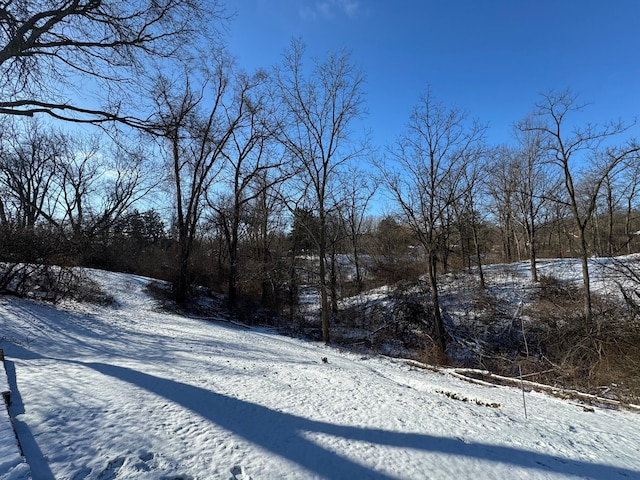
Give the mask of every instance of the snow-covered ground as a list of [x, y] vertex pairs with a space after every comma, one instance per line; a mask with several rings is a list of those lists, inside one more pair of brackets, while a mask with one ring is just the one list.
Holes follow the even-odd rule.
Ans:
[[[145, 291], [147, 278], [95, 271], [96, 279], [116, 300], [115, 306], [97, 306], [70, 302], [55, 306], [9, 297], [0, 297], [0, 347], [5, 350], [16, 427], [34, 479], [255, 479], [393, 479], [561, 478], [640, 479], [640, 415], [634, 412], [597, 408], [587, 412], [581, 405], [531, 391], [524, 394], [527, 414], [525, 418], [522, 391], [514, 388], [484, 386], [465, 382], [449, 373], [414, 368], [401, 361], [350, 354], [319, 344], [283, 337], [264, 329], [248, 329], [228, 323], [194, 320], [159, 311]], [[0, 461], [0, 480], [27, 478], [26, 471]]]

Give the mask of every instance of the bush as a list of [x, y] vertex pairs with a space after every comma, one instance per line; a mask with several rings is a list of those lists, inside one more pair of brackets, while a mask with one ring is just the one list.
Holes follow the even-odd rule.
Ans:
[[531, 319], [528, 335], [536, 347], [534, 356], [538, 359], [538, 363], [528, 365], [529, 369], [550, 370], [540, 378], [546, 382], [595, 394], [606, 393], [621, 400], [637, 401], [640, 397], [640, 378], [637, 373], [640, 369], [640, 323], [636, 314], [617, 301], [593, 295], [593, 316], [588, 324], [582, 314], [582, 301], [580, 288], [547, 278], [541, 285], [538, 295], [527, 313]]
[[113, 303], [113, 298], [101, 291], [98, 285], [83, 274], [81, 270], [75, 268], [23, 263], [5, 263], [0, 265], [0, 293], [32, 298], [56, 303], [65, 298], [71, 298], [81, 301], [103, 304]]

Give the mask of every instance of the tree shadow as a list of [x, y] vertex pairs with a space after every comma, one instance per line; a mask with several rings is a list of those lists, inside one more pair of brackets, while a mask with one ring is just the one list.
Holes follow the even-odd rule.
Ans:
[[76, 362], [102, 373], [145, 389], [180, 405], [254, 444], [281, 457], [291, 461], [320, 476], [328, 478], [353, 478], [388, 479], [393, 478], [332, 452], [305, 438], [304, 433], [321, 433], [356, 441], [362, 441], [374, 444], [466, 457], [531, 469], [586, 478], [640, 478], [640, 471], [570, 459], [557, 456], [510, 447], [478, 443], [466, 443], [460, 440], [424, 434], [398, 432], [341, 425], [311, 420], [301, 417], [272, 410], [263, 406], [230, 397], [201, 388], [154, 376], [128, 368], [100, 363]]
[[23, 401], [17, 386], [15, 365], [12, 361], [5, 359], [5, 367], [8, 379], [11, 396], [9, 411], [12, 417], [15, 430], [20, 442], [21, 447], [34, 479], [51, 480], [56, 480], [35, 438], [28, 425], [16, 416], [25, 413]]

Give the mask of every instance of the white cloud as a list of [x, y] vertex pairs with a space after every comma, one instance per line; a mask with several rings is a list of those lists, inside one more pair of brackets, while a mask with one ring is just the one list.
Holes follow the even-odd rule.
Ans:
[[358, 16], [360, 9], [360, 5], [359, 0], [324, 0], [322, 1], [315, 1], [308, 5], [303, 6], [299, 11], [301, 17], [305, 19], [310, 19], [314, 20], [319, 19], [333, 19], [339, 16], [346, 16], [350, 18], [354, 18]]
[[341, 0], [340, 3], [345, 14], [351, 18], [355, 18], [358, 14], [360, 9], [359, 2], [355, 0]]

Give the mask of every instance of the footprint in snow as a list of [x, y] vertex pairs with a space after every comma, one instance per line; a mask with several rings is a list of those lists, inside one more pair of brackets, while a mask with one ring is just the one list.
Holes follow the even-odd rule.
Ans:
[[243, 466], [237, 465], [231, 469], [231, 473], [232, 475], [229, 480], [252, 480], [252, 477], [248, 474]]
[[117, 477], [118, 472], [124, 463], [125, 459], [124, 457], [120, 457], [110, 461], [105, 469], [101, 472], [97, 478], [99, 480], [113, 480]]

